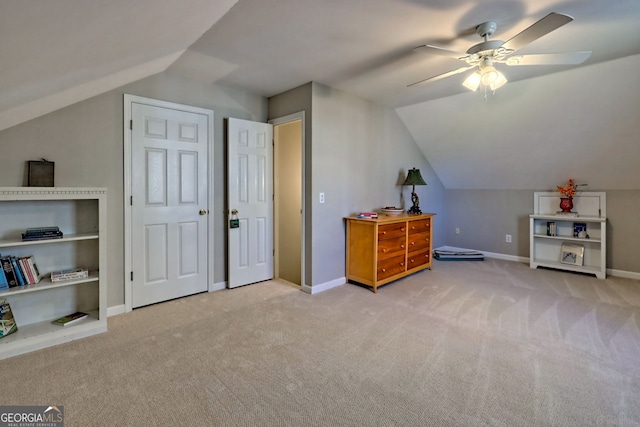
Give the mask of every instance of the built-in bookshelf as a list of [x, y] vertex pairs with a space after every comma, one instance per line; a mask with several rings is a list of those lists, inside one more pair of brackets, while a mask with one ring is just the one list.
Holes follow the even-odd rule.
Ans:
[[[107, 331], [106, 298], [106, 274], [107, 268], [106, 245], [106, 212], [107, 190], [102, 188], [32, 187], [0, 188], [0, 254], [21, 257], [33, 256], [42, 277], [37, 284], [14, 287], [0, 291], [0, 299], [7, 299], [18, 327], [17, 331], [0, 339], [0, 359], [24, 353]], [[23, 241], [21, 236], [27, 228], [57, 226], [63, 233], [63, 237], [49, 240]], [[88, 277], [54, 283], [50, 279], [51, 271], [69, 269], [83, 266], [90, 271]], [[89, 317], [69, 326], [61, 326], [51, 323], [55, 319], [77, 311], [89, 312]]]
[[530, 215], [530, 268], [544, 267], [591, 274], [603, 280], [606, 276], [606, 192], [578, 192], [573, 198], [573, 206], [572, 213], [559, 213], [560, 194], [556, 192], [534, 192], [534, 213]]

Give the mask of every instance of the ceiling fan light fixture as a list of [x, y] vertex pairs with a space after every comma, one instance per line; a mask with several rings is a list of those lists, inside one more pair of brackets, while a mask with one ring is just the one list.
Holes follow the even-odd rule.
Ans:
[[492, 65], [488, 65], [483, 67], [482, 67], [480, 71], [481, 77], [481, 83], [484, 85], [490, 85], [494, 83], [498, 78], [498, 71]]
[[497, 72], [497, 77], [495, 81], [493, 83], [489, 84], [489, 87], [494, 91], [502, 86], [507, 83], [507, 79], [506, 78], [503, 74], [498, 71]]
[[472, 91], [476, 91], [478, 88], [481, 82], [481, 76], [479, 71], [475, 71], [475, 72], [471, 74], [464, 80], [463, 85], [464, 86], [468, 89]]

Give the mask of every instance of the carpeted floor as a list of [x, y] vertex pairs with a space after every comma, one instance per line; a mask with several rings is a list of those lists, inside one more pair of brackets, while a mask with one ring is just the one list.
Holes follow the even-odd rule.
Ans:
[[2, 405], [64, 405], [66, 426], [564, 426], [640, 426], [640, 281], [611, 277], [604, 280], [558, 271], [532, 270], [525, 264], [489, 259], [481, 262], [434, 262], [434, 270], [422, 272], [380, 288], [376, 295], [366, 288], [350, 284], [311, 296], [286, 283], [274, 281], [174, 300], [110, 318], [108, 333], [1, 361], [3, 385]]

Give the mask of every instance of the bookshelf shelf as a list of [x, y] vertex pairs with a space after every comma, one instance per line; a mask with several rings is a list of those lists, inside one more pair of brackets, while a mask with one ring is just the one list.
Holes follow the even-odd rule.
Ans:
[[[0, 245], [3, 254], [21, 257], [33, 255], [41, 276], [40, 283], [14, 287], [0, 291], [0, 299], [6, 299], [10, 305], [19, 330], [0, 339], [0, 359], [10, 357], [107, 331], [106, 300], [106, 188], [20, 187], [0, 188]], [[64, 238], [32, 241], [22, 241], [21, 234], [28, 228], [36, 228], [51, 225], [57, 225], [64, 234]], [[90, 269], [90, 275], [85, 278], [52, 283], [49, 276], [50, 271], [74, 268], [80, 266]], [[91, 316], [72, 325], [62, 326], [51, 324], [52, 320], [76, 311], [88, 312]]]
[[[560, 215], [556, 214], [560, 201], [560, 195], [556, 192], [534, 192], [534, 213], [530, 215], [530, 268], [544, 267], [591, 274], [603, 280], [606, 276], [606, 193], [600, 192], [580, 192], [573, 198], [574, 210], [579, 216]], [[582, 263], [574, 265], [560, 262], [562, 249], [565, 244], [575, 245], [584, 248]], [[586, 232], [589, 237], [574, 237], [574, 226], [579, 223], [586, 226]], [[555, 235], [547, 235], [550, 223], [554, 223]]]
[[41, 279], [39, 283], [31, 285], [20, 286], [0, 291], [0, 298], [31, 292], [35, 292], [68, 286], [76, 286], [81, 284], [99, 281], [99, 272], [90, 272], [89, 277], [78, 279], [54, 283], [51, 282], [49, 278], [45, 277]]
[[30, 241], [24, 241], [21, 239], [10, 239], [0, 240], [0, 247], [10, 247], [23, 246], [38, 245], [49, 244], [62, 243], [72, 241], [86, 240], [99, 239], [99, 235], [96, 233], [83, 233], [79, 234], [69, 235], [62, 238], [56, 239], [49, 239]]

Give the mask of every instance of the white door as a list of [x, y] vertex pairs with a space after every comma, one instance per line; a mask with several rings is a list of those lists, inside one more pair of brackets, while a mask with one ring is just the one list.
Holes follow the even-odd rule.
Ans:
[[131, 158], [132, 195], [131, 226], [132, 266], [132, 307], [138, 307], [200, 292], [207, 291], [207, 190], [208, 120], [207, 115], [136, 103], [132, 103]]
[[[272, 125], [244, 120], [229, 118], [228, 125], [228, 203], [229, 214], [227, 223], [229, 240], [228, 245], [228, 287], [232, 288], [273, 278], [273, 164]], [[232, 227], [231, 220], [237, 220], [237, 227]]]

